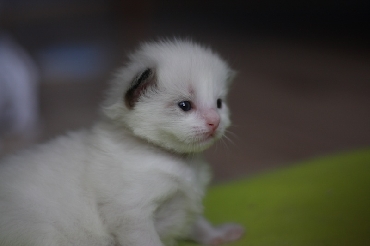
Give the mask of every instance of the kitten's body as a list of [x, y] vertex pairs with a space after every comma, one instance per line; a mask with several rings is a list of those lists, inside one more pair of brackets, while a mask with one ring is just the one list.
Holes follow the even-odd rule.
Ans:
[[[90, 130], [73, 133], [4, 160], [0, 167], [0, 245], [33, 245], [37, 246], [92, 245], [152, 246], [173, 245], [177, 239], [189, 238], [205, 244], [213, 244], [236, 239], [242, 234], [242, 228], [231, 224], [215, 229], [202, 217], [202, 199], [209, 180], [208, 167], [198, 153], [209, 146], [222, 135], [229, 124], [227, 106], [214, 101], [226, 97], [229, 71], [225, 63], [210, 51], [188, 42], [170, 42], [146, 44], [131, 57], [131, 63], [119, 73], [108, 94], [108, 98], [102, 108], [105, 116]], [[176, 104], [191, 101], [191, 110], [183, 110]]]

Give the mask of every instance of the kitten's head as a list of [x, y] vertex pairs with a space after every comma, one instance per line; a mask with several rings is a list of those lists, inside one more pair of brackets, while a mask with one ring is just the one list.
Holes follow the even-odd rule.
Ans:
[[182, 41], [174, 40], [143, 44], [137, 51], [130, 56], [130, 61], [127, 66], [120, 70], [109, 91], [107, 99], [103, 105], [103, 112], [113, 123], [126, 126], [135, 135], [161, 147], [180, 153], [200, 152], [209, 147], [224, 134], [225, 130], [230, 124], [228, 107], [226, 101], [229, 84], [234, 73], [221, 58], [210, 50], [188, 41]]

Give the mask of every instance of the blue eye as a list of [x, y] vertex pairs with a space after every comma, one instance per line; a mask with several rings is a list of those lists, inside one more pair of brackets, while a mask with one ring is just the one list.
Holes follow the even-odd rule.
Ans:
[[178, 105], [183, 111], [188, 111], [192, 109], [192, 105], [190, 101], [181, 101], [183, 102], [179, 102]]

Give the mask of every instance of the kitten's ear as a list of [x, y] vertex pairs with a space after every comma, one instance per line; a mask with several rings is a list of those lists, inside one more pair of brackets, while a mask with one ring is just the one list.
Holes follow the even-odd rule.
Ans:
[[232, 84], [234, 80], [238, 73], [237, 71], [231, 69], [228, 71], [227, 80], [227, 84], [230, 85]]
[[141, 73], [137, 76], [135, 78], [132, 82], [130, 87], [126, 93], [124, 98], [125, 100], [126, 106], [130, 109], [134, 108], [135, 105], [139, 98], [146, 92], [149, 87], [155, 86], [156, 82], [156, 79], [155, 74], [153, 69], [147, 68], [146, 70]]

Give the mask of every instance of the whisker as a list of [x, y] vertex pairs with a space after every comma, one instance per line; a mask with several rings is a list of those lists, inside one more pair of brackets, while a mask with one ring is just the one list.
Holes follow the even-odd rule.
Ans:
[[225, 134], [227, 134], [231, 135], [235, 138], [237, 138], [235, 139], [239, 138], [239, 136], [233, 132], [229, 130], [225, 130]]
[[[223, 137], [222, 139], [221, 137], [221, 142], [223, 145], [223, 147], [224, 145], [226, 149], [229, 150], [229, 146]], [[227, 139], [227, 138], [226, 137], [226, 139]]]
[[[220, 141], [217, 141], [214, 145], [215, 146], [214, 151], [214, 152], [218, 152], [219, 148], [218, 150], [220, 143], [219, 144]], [[223, 141], [221, 138], [221, 142]]]
[[223, 139], [225, 139], [235, 146], [236, 146], [235, 142], [228, 136], [227, 137], [226, 132], [223, 136]]

